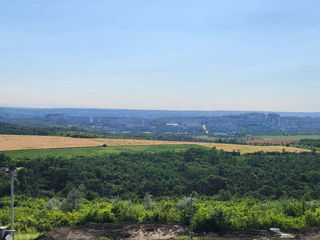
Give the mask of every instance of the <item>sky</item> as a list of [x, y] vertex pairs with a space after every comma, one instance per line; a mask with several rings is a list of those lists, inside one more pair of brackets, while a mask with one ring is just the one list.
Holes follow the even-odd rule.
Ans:
[[80, 107], [137, 109], [198, 110], [224, 110], [320, 112], [320, 0], [192, 0], [118, 0], [56, 0], [52, 1], [34, 0], [1, 0], [0, 5], [0, 106], [25, 107]]

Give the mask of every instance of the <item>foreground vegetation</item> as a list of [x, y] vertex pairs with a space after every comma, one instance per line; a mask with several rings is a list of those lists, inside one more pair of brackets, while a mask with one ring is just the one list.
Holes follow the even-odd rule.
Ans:
[[[0, 167], [20, 167], [15, 183], [17, 196], [15, 209], [17, 233], [27, 239], [27, 234], [38, 234], [59, 226], [71, 226], [93, 222], [118, 222], [129, 221], [136, 222], [177, 223], [189, 228], [190, 220], [190, 198], [185, 196], [193, 196], [195, 200], [193, 206], [194, 216], [193, 220], [194, 230], [199, 232], [217, 230], [258, 229], [266, 229], [270, 227], [278, 227], [284, 229], [293, 229], [311, 226], [320, 226], [320, 189], [320, 155], [314, 151], [301, 153], [277, 152], [268, 153], [260, 152], [242, 155], [238, 152], [227, 152], [213, 148], [182, 146], [177, 150], [173, 145], [169, 147], [145, 146], [128, 152], [126, 147], [120, 148], [118, 152], [105, 152], [105, 148], [99, 147], [96, 152], [91, 149], [77, 149], [75, 153], [70, 149], [53, 150], [31, 150], [27, 156], [25, 151], [14, 151], [10, 153], [11, 158], [4, 154], [0, 154]], [[0, 224], [7, 225], [10, 221], [10, 197], [1, 197], [0, 202]], [[0, 175], [0, 196], [10, 195], [9, 176]]]
[[[57, 209], [50, 208], [48, 205], [48, 199], [30, 198], [19, 196], [16, 203], [16, 228], [18, 233], [38, 233], [45, 232], [53, 227], [64, 226], [73, 226], [79, 224], [84, 224], [90, 222], [141, 222], [150, 221], [158, 223], [177, 223], [182, 225], [188, 227], [190, 222], [190, 207], [188, 198], [161, 198], [156, 201], [145, 199], [122, 200], [118, 198], [114, 199], [107, 199], [101, 198], [90, 201], [84, 200], [81, 204], [79, 208], [69, 211], [64, 211]], [[194, 230], [198, 232], [217, 230], [216, 231], [226, 230], [249, 229], [267, 229], [271, 227], [279, 227], [282, 229], [294, 229], [309, 226], [320, 226], [320, 201], [295, 200], [291, 199], [274, 201], [268, 200], [263, 201], [252, 198], [248, 198], [234, 199], [226, 201], [217, 200], [217, 197], [205, 197], [197, 196], [193, 206], [194, 216], [193, 220]], [[4, 225], [9, 223], [9, 198], [3, 197], [0, 200], [2, 206], [0, 212], [0, 224]]]

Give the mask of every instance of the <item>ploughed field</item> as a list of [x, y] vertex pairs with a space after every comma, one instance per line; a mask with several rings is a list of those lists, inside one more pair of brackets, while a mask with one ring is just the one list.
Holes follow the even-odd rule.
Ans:
[[297, 143], [301, 140], [299, 139], [255, 139], [253, 140], [247, 140], [246, 143], [249, 144], [262, 144], [279, 145], [284, 145], [293, 143]]
[[105, 144], [109, 147], [135, 146], [139, 146], [182, 145], [196, 145], [206, 147], [215, 147], [219, 150], [230, 151], [240, 151], [240, 153], [251, 153], [259, 151], [270, 152], [283, 151], [283, 149], [289, 152], [298, 152], [309, 151], [301, 148], [278, 146], [258, 146], [234, 144], [209, 143], [201, 142], [164, 141], [155, 140], [121, 139], [97, 138], [73, 138], [69, 137], [47, 136], [16, 135], [0, 135], [0, 151], [22, 150], [33, 149], [42, 149], [65, 148], [99, 147]]

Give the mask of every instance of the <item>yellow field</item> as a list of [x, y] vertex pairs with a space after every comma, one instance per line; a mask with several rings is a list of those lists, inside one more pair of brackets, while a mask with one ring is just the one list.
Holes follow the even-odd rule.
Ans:
[[213, 143], [195, 142], [166, 141], [150, 140], [121, 139], [95, 138], [72, 138], [68, 137], [48, 136], [40, 136], [18, 135], [0, 135], [0, 151], [32, 149], [66, 148], [83, 147], [91, 147], [100, 146], [104, 144], [108, 146], [132, 146], [155, 145], [175, 145], [180, 144], [189, 145], [193, 144], [209, 147], [214, 147], [227, 151], [239, 151], [242, 153], [250, 153], [260, 151], [270, 152], [273, 151], [281, 151], [284, 149], [289, 152], [297, 152], [308, 151], [308, 150], [297, 148], [292, 147], [274, 146], [254, 146], [248, 145], [226, 144]]

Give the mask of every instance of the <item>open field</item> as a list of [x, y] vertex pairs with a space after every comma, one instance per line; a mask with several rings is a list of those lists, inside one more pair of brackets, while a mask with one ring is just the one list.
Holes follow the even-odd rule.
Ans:
[[284, 145], [293, 143], [297, 143], [301, 140], [299, 139], [256, 139], [252, 140], [247, 140], [246, 143], [249, 144], [255, 144], [255, 143], [259, 144], [263, 144], [280, 145]]
[[141, 152], [149, 152], [154, 153], [164, 151], [173, 151], [177, 152], [184, 151], [192, 147], [203, 148], [207, 148], [202, 146], [196, 145], [153, 145], [151, 146], [124, 146], [100, 147], [92, 147], [70, 148], [43, 149], [18, 150], [10, 151], [4, 151], [6, 155], [14, 159], [33, 159], [39, 157], [50, 157], [57, 156], [70, 157], [79, 156], [98, 155], [111, 153], [130, 152], [128, 153]]
[[245, 141], [248, 144], [256, 144], [254, 143], [261, 144], [265, 144], [280, 145], [284, 145], [293, 143], [297, 143], [302, 139], [320, 139], [320, 135], [308, 135], [304, 134], [306, 135], [261, 135], [253, 136], [254, 139]]
[[271, 139], [269, 140], [279, 139], [283, 140], [284, 139], [299, 139], [297, 140], [304, 139], [320, 139], [320, 135], [311, 135], [304, 134], [300, 135], [258, 135], [252, 136], [257, 139], [262, 139], [266, 140]]
[[168, 141], [146, 140], [124, 139], [91, 138], [72, 138], [68, 137], [46, 136], [13, 135], [0, 135], [0, 151], [22, 150], [29, 149], [41, 149], [64, 148], [98, 147], [106, 144], [108, 147], [139, 146], [173, 145], [197, 145], [207, 147], [215, 147], [219, 150], [232, 151], [239, 151], [242, 153], [250, 153], [260, 151], [264, 151], [268, 152], [285, 150], [291, 152], [299, 152], [307, 150], [292, 147], [274, 146], [256, 146], [232, 144], [209, 143], [201, 142], [190, 142]]

